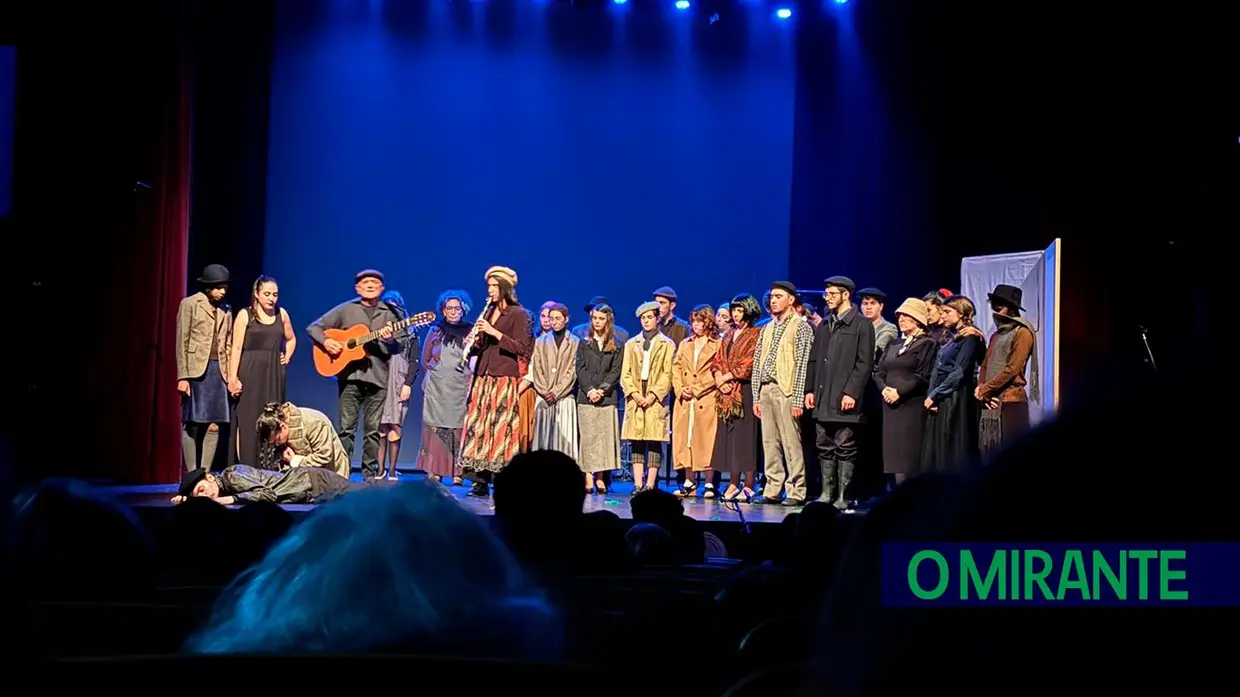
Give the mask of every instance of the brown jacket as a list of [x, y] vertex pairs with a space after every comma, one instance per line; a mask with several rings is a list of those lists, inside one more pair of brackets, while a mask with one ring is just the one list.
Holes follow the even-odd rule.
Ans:
[[[714, 359], [720, 347], [720, 340], [710, 338], [694, 361], [694, 339], [690, 337], [681, 342], [674, 358], [672, 376], [673, 398], [678, 403], [673, 413], [672, 436], [673, 440], [672, 449], [675, 468], [696, 471], [710, 470], [718, 419], [715, 402], [717, 393], [713, 375]], [[686, 387], [692, 387], [696, 396], [690, 401], [681, 401], [680, 396]]]
[[[199, 292], [182, 299], [177, 316], [176, 353], [178, 380], [195, 380], [204, 376], [209, 360], [218, 360], [222, 378], [228, 382], [228, 358], [231, 346], [233, 318], [231, 310], [225, 304], [215, 308], [204, 293]], [[210, 356], [213, 343], [218, 352]]]
[[[980, 397], [983, 401], [997, 397], [1001, 403], [1020, 403], [1028, 401], [1025, 372], [1035, 347], [1035, 336], [1031, 325], [1022, 318], [1015, 318], [1017, 327], [1012, 330], [1014, 334], [1010, 351], [1007, 356], [998, 356], [995, 351], [999, 332], [993, 334], [979, 372], [979, 385]], [[995, 378], [985, 381], [989, 365], [995, 361], [1004, 361], [1002, 369]]]

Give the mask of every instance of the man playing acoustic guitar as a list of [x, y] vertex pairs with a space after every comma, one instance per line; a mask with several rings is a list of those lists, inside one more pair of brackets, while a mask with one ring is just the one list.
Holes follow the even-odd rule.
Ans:
[[345, 453], [352, 457], [355, 436], [361, 411], [363, 424], [363, 449], [362, 468], [363, 476], [368, 479], [376, 477], [380, 442], [380, 419], [385, 399], [390, 357], [402, 349], [390, 325], [404, 318], [380, 298], [384, 290], [384, 275], [378, 271], [366, 268], [355, 276], [355, 290], [360, 297], [336, 306], [309, 326], [307, 332], [310, 338], [330, 356], [337, 356], [345, 350], [340, 342], [325, 337], [325, 329], [345, 329], [361, 324], [379, 332], [380, 340], [367, 344], [365, 357], [350, 364], [338, 375], [339, 413], [339, 437]]

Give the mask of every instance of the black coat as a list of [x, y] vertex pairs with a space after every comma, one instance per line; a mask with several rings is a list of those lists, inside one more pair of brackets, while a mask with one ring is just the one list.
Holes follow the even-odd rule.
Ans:
[[920, 468], [924, 427], [928, 413], [924, 404], [938, 349], [937, 341], [924, 335], [915, 339], [902, 351], [903, 341], [898, 339], [889, 343], [879, 362], [875, 375], [875, 383], [879, 388], [890, 387], [897, 391], [899, 398], [893, 405], [882, 401], [882, 450], [885, 472], [896, 474], [916, 474]]
[[[618, 401], [617, 397], [622, 366], [623, 344], [616, 338], [616, 350], [609, 352], [601, 352], [596, 341], [584, 339], [580, 343], [577, 353], [576, 374], [578, 383], [577, 400], [578, 404], [594, 404], [598, 406], [617, 405]], [[598, 403], [590, 403], [587, 394], [591, 389], [603, 389], [606, 394]]]
[[[814, 393], [815, 405], [812, 413], [815, 421], [828, 422], [858, 423], [865, 421], [863, 412], [867, 384], [872, 377], [875, 353], [875, 333], [873, 324], [862, 316], [857, 308], [853, 307], [839, 319], [825, 318], [815, 331], [806, 378], [806, 391]], [[846, 414], [840, 411], [842, 397], [846, 394], [857, 402]]]

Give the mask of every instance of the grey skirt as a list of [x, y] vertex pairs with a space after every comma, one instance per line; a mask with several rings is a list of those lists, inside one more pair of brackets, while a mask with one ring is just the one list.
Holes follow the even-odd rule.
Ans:
[[578, 462], [581, 470], [587, 473], [596, 473], [620, 469], [620, 433], [618, 411], [615, 405], [598, 406], [587, 404], [577, 404], [577, 417], [579, 433], [579, 452]]

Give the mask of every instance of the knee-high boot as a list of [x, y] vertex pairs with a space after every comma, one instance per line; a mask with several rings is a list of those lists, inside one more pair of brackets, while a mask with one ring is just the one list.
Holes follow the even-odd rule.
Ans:
[[855, 470], [855, 463], [852, 461], [839, 461], [838, 466], [839, 470], [838, 495], [837, 499], [834, 503], [835, 507], [840, 510], [846, 510], [849, 506], [849, 501], [847, 497], [848, 488], [854, 478]]
[[838, 487], [837, 478], [838, 463], [834, 460], [819, 460], [821, 479], [821, 493], [817, 500], [820, 502], [831, 503], [835, 501]]

